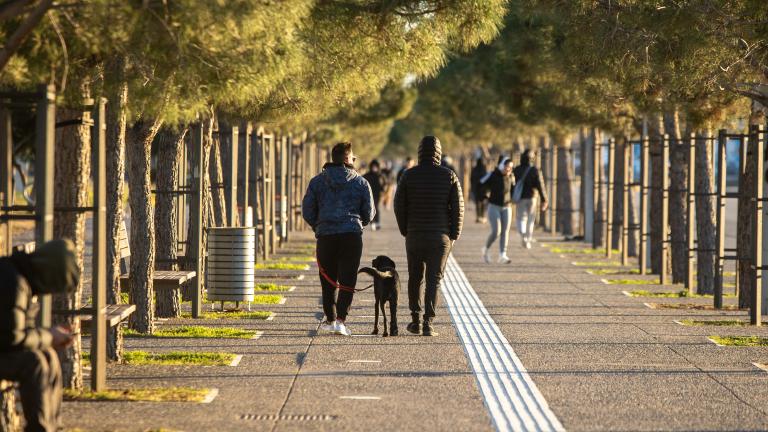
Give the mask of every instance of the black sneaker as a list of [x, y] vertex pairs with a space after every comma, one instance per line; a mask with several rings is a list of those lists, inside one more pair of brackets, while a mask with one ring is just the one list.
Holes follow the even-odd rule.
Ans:
[[423, 324], [422, 331], [422, 335], [425, 336], [438, 336], [438, 333], [433, 331], [432, 326], [433, 325], [429, 322], [425, 321]]
[[420, 324], [418, 321], [413, 321], [415, 322], [412, 322], [407, 325], [407, 329], [410, 333], [414, 334], [418, 334], [417, 335], [421, 333]]

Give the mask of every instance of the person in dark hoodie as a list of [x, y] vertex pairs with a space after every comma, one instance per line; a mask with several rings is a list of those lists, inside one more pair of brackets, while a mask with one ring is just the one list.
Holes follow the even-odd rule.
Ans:
[[485, 223], [485, 217], [487, 200], [487, 196], [481, 185], [480, 180], [486, 176], [487, 170], [484, 159], [481, 155], [477, 160], [476, 165], [472, 168], [470, 176], [470, 187], [471, 185], [470, 195], [475, 203], [476, 213], [476, 223]]
[[[322, 290], [323, 307], [326, 319], [320, 326], [321, 330], [351, 337], [351, 331], [346, 327], [345, 322], [353, 297], [363, 247], [362, 238], [363, 227], [370, 223], [375, 214], [374, 201], [369, 183], [354, 170], [353, 164], [356, 159], [352, 151], [352, 145], [347, 141], [335, 145], [331, 151], [332, 162], [326, 164], [320, 174], [311, 179], [302, 202], [302, 216], [312, 228], [317, 239], [316, 254]], [[338, 300], [335, 296], [338, 288]]]
[[375, 215], [371, 224], [371, 227], [373, 231], [380, 229], [380, 222], [379, 205], [385, 185], [385, 180], [380, 168], [380, 164], [377, 159], [373, 159], [368, 166], [368, 172], [363, 177], [369, 184], [371, 189], [374, 202], [375, 211]]
[[508, 236], [511, 220], [512, 189], [515, 183], [512, 173], [512, 160], [506, 157], [502, 157], [497, 167], [480, 180], [482, 190], [490, 191], [488, 217], [491, 231], [482, 250], [482, 255], [485, 262], [490, 264], [489, 249], [498, 238], [500, 251], [498, 261], [500, 263], [509, 264], [511, 261], [506, 252], [508, 240]]
[[523, 246], [530, 250], [533, 239], [533, 233], [538, 207], [538, 200], [541, 200], [542, 211], [546, 211], [548, 207], [547, 195], [543, 186], [544, 180], [540, 170], [535, 167], [535, 152], [532, 150], [525, 150], [521, 156], [520, 161], [520, 165], [514, 169], [514, 176], [517, 182], [521, 183], [522, 191], [520, 200], [517, 204], [516, 215], [516, 222]]
[[45, 328], [35, 326], [38, 305], [32, 297], [45, 294], [72, 293], [76, 289], [80, 276], [73, 244], [67, 240], [55, 240], [46, 243], [30, 254], [15, 252], [12, 256], [0, 258], [0, 379], [18, 382], [27, 431], [56, 431], [59, 427], [60, 408], [62, 400], [62, 381], [60, 364], [55, 350], [63, 348], [72, 342], [72, 335], [66, 327], [60, 326]]
[[[407, 327], [409, 332], [426, 336], [434, 336], [433, 323], [438, 292], [449, 253], [461, 233], [464, 214], [464, 205], [460, 182], [455, 173], [448, 168], [440, 167], [442, 151], [440, 142], [435, 136], [426, 136], [420, 142], [418, 152], [418, 165], [405, 171], [396, 191], [394, 210], [399, 230], [406, 239], [409, 278], [408, 287], [409, 305], [412, 321]], [[419, 319], [422, 311], [421, 294], [421, 286], [425, 279], [423, 319], [423, 326]]]

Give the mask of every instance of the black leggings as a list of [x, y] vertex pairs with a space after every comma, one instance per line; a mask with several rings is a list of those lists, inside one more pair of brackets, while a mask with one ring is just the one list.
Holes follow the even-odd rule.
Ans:
[[361, 258], [363, 246], [361, 233], [344, 233], [322, 236], [317, 239], [317, 259], [321, 268], [320, 278], [322, 290], [323, 308], [327, 321], [333, 321], [337, 319], [345, 320], [353, 298], [353, 292], [345, 289], [339, 289], [338, 300], [336, 298], [336, 287], [326, 279], [323, 273], [342, 287], [354, 288], [357, 280], [357, 273]]

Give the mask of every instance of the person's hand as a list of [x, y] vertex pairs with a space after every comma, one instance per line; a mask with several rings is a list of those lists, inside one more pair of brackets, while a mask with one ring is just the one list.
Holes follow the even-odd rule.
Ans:
[[547, 203], [546, 201], [542, 203], [542, 211], [546, 211], [549, 207], [548, 201]]
[[53, 339], [52, 344], [53, 348], [60, 349], [69, 346], [73, 341], [73, 337], [69, 328], [65, 326], [59, 325], [59, 326], [52, 327], [50, 331]]

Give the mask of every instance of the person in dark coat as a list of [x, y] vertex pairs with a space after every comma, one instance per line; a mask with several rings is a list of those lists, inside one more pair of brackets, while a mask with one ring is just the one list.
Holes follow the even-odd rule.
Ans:
[[[399, 183], [395, 197], [395, 214], [399, 230], [406, 239], [406, 250], [408, 262], [409, 280], [408, 285], [409, 305], [412, 321], [407, 327], [409, 332], [426, 336], [436, 335], [432, 325], [437, 297], [447, 259], [455, 241], [459, 238], [463, 226], [464, 207], [463, 196], [458, 178], [454, 172], [447, 168], [440, 166], [442, 152], [440, 140], [433, 136], [426, 136], [421, 140], [418, 151], [418, 165], [406, 171]], [[421, 294], [421, 285], [425, 279], [423, 319], [423, 326], [419, 319], [422, 311]]]
[[489, 249], [498, 237], [499, 240], [499, 255], [498, 262], [508, 264], [512, 261], [507, 255], [508, 232], [511, 225], [512, 201], [512, 189], [515, 183], [512, 173], [512, 162], [508, 157], [503, 157], [497, 167], [480, 180], [481, 190], [489, 192], [489, 200], [488, 217], [491, 230], [482, 251], [483, 260], [490, 264]]
[[541, 172], [535, 165], [535, 159], [536, 155], [533, 150], [525, 150], [521, 156], [519, 165], [513, 171], [516, 181], [521, 184], [522, 189], [521, 200], [517, 203], [516, 216], [517, 229], [521, 237], [522, 244], [526, 248], [530, 250], [533, 239], [533, 234], [539, 202], [541, 202], [541, 210], [545, 212], [548, 207], [548, 199], [544, 186], [544, 180]]
[[371, 229], [374, 231], [380, 229], [380, 223], [379, 204], [386, 185], [385, 182], [386, 180], [381, 172], [379, 160], [373, 158], [368, 167], [368, 172], [362, 177], [369, 182], [374, 202], [375, 210], [375, 215], [371, 224]]
[[72, 341], [70, 330], [63, 326], [46, 328], [35, 326], [38, 306], [32, 297], [47, 294], [72, 294], [78, 285], [80, 274], [73, 243], [68, 240], [54, 240], [41, 246], [34, 253], [14, 252], [12, 256], [0, 258], [0, 379], [18, 382], [27, 431], [57, 431], [59, 427], [60, 411], [62, 399], [62, 384], [61, 369], [56, 351], [69, 345]]
[[[362, 237], [363, 227], [370, 223], [375, 214], [372, 192], [369, 183], [354, 170], [353, 164], [355, 160], [351, 143], [345, 142], [334, 146], [332, 150], [332, 162], [325, 165], [322, 172], [311, 180], [302, 202], [302, 216], [312, 228], [317, 239], [316, 254], [322, 290], [323, 307], [326, 319], [321, 325], [321, 330], [351, 337], [351, 332], [345, 324], [357, 280], [357, 273], [363, 249]], [[334, 297], [338, 288], [338, 300]]]
[[475, 204], [476, 214], [476, 223], [484, 223], [486, 210], [487, 198], [486, 194], [481, 189], [480, 181], [487, 173], [487, 169], [484, 160], [482, 156], [477, 158], [476, 165], [472, 168], [470, 176], [470, 194]]
[[403, 165], [397, 174], [396, 182], [399, 183], [405, 171], [413, 167], [414, 165], [414, 161], [412, 157], [408, 156], [405, 160]]

